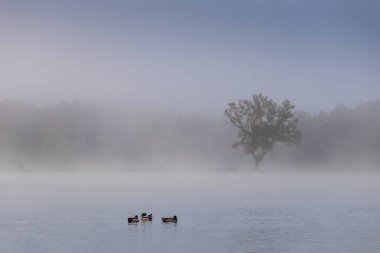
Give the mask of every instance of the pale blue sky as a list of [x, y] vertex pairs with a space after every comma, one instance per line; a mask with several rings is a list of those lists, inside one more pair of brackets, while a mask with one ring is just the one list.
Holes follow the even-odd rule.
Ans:
[[182, 110], [197, 113], [213, 113], [222, 115], [227, 103], [260, 92], [277, 100], [290, 99], [299, 109], [315, 112], [323, 109], [328, 110], [339, 104], [355, 105], [368, 100], [380, 99], [380, 1], [314, 1], [292, 0], [171, 1], [167, 0], [135, 1], [68, 1], [48, 0], [0, 1], [0, 98], [44, 104], [58, 103], [63, 100], [75, 100], [107, 102], [155, 108]]

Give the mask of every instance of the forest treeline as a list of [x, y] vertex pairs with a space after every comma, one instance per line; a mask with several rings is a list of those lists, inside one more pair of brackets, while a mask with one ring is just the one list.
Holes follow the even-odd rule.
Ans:
[[344, 105], [339, 105], [329, 112], [322, 111], [317, 114], [313, 114], [297, 111], [296, 116], [299, 120], [299, 127], [302, 133], [302, 144], [297, 148], [288, 148], [280, 147], [271, 154], [271, 161], [286, 163], [293, 162], [302, 167], [319, 166], [319, 168], [332, 169], [342, 169], [347, 168], [364, 169], [368, 168], [379, 169], [380, 157], [380, 101], [369, 101], [371, 102], [362, 103], [355, 108], [351, 108]]
[[[190, 167], [229, 170], [252, 166], [251, 157], [245, 156], [242, 150], [231, 147], [236, 140], [236, 130], [222, 115], [217, 118], [207, 118], [191, 114], [172, 113], [150, 110], [144, 110], [127, 106], [100, 105], [95, 103], [72, 102], [48, 106], [39, 106], [3, 100], [0, 104], [0, 164], [4, 169], [19, 170], [37, 170], [41, 168], [67, 170], [80, 168], [133, 170], [147, 167], [153, 169], [171, 166], [182, 168]], [[299, 127], [302, 133], [302, 142], [300, 146], [289, 148], [278, 144], [262, 164], [288, 167], [313, 168], [341, 168], [355, 166], [359, 169], [369, 166], [376, 167], [380, 162], [380, 100], [361, 104], [353, 109], [340, 104], [333, 111], [314, 114], [298, 111]]]

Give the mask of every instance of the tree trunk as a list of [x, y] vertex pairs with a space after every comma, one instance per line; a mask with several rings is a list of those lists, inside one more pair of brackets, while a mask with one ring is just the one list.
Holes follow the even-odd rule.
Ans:
[[255, 156], [253, 156], [254, 160], [254, 169], [257, 170], [259, 169], [259, 165], [261, 160], [259, 157]]
[[258, 170], [259, 169], [259, 165], [260, 161], [257, 159], [255, 159], [255, 170]]
[[262, 152], [264, 153], [254, 154], [253, 155], [253, 156], [255, 164], [255, 170], [258, 170], [259, 169], [259, 165], [261, 161], [262, 161], [264, 157], [266, 152]]

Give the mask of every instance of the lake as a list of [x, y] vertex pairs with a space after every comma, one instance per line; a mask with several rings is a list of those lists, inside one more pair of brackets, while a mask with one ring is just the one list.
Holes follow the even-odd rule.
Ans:
[[[313, 252], [336, 253], [380, 252], [380, 174], [372, 173], [238, 173], [131, 173], [0, 173], [0, 253], [35, 253], [83, 253], [160, 252], [164, 253], [179, 252], [244, 252], [248, 253], [287, 252], [298, 253]], [[142, 212], [153, 213], [153, 221], [129, 225], [126, 218]], [[178, 224], [166, 224], [161, 222], [160, 217], [178, 215]]]

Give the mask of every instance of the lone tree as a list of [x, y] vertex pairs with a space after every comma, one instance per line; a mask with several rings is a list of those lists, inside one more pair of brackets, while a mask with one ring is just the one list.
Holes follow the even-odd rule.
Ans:
[[267, 152], [273, 149], [274, 144], [277, 142], [283, 143], [288, 146], [294, 144], [298, 145], [301, 141], [301, 134], [297, 127], [298, 119], [295, 118], [292, 111], [296, 107], [291, 104], [289, 100], [284, 100], [281, 105], [276, 104], [273, 100], [261, 94], [253, 95], [251, 100], [240, 100], [236, 103], [228, 103], [229, 108], [224, 112], [234, 126], [238, 127], [238, 136], [241, 140], [233, 145], [233, 147], [243, 146], [245, 153], [253, 156], [255, 163], [255, 168], [257, 168]]

